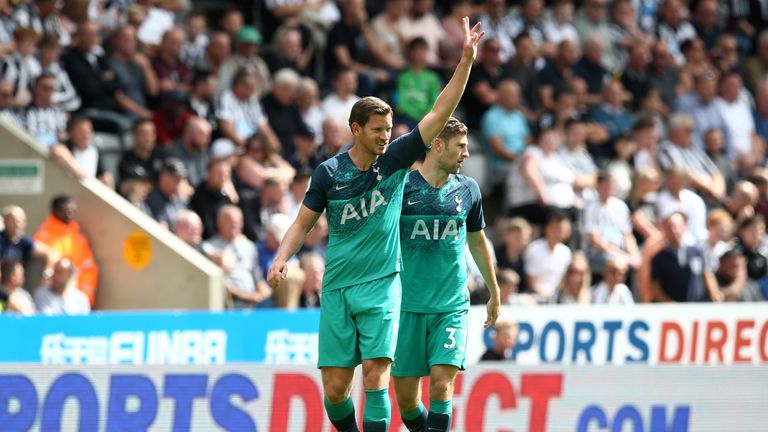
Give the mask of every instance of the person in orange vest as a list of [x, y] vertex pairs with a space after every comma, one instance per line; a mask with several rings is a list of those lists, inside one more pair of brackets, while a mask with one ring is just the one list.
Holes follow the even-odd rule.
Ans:
[[59, 195], [52, 200], [51, 207], [52, 212], [34, 235], [34, 239], [47, 245], [60, 254], [62, 258], [67, 258], [71, 261], [77, 272], [77, 287], [88, 296], [91, 306], [95, 303], [95, 294], [97, 287], [99, 270], [94, 258], [93, 252], [87, 239], [80, 231], [80, 225], [73, 219], [77, 208], [76, 203], [73, 198], [65, 195]]

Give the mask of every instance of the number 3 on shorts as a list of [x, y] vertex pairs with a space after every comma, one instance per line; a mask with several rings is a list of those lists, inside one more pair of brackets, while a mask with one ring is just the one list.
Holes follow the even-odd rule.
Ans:
[[444, 329], [448, 334], [447, 338], [449, 342], [442, 345], [447, 349], [451, 349], [455, 347], [457, 343], [455, 336], [457, 329], [452, 327], [448, 327]]

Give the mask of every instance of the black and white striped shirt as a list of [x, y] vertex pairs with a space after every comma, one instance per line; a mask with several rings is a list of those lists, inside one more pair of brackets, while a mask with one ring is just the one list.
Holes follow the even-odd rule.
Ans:
[[0, 78], [3, 80], [13, 84], [13, 92], [14, 96], [18, 95], [21, 90], [30, 90], [31, 85], [34, 81], [34, 78], [40, 74], [42, 70], [38, 60], [32, 55], [22, 57], [17, 51], [2, 58], [2, 63], [0, 66]]
[[53, 101], [59, 109], [65, 112], [71, 112], [80, 108], [81, 102], [80, 97], [76, 91], [66, 71], [59, 62], [43, 67], [43, 71], [51, 74], [55, 76], [56, 84], [56, 88], [53, 95]]
[[40, 17], [33, 3], [30, 3], [15, 10], [13, 14], [13, 19], [17, 27], [30, 27], [39, 35], [49, 34], [57, 36], [62, 47], [69, 46], [71, 39], [69, 33], [66, 31], [59, 18], [56, 14], [51, 14], [45, 17]]
[[33, 104], [19, 111], [18, 116], [21, 120], [24, 127], [28, 132], [40, 141], [43, 145], [50, 146], [59, 141], [59, 136], [66, 131], [67, 119], [67, 114], [57, 107], [40, 107]]

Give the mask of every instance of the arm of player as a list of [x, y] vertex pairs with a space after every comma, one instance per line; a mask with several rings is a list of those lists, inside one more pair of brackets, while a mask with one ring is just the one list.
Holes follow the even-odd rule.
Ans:
[[281, 243], [276, 257], [268, 272], [268, 281], [271, 287], [276, 288], [285, 278], [288, 270], [287, 261], [300, 249], [303, 244], [307, 234], [312, 228], [321, 214], [310, 209], [305, 205], [302, 204], [296, 219], [287, 232]]
[[481, 23], [477, 23], [470, 31], [468, 17], [463, 17], [464, 43], [462, 57], [452, 77], [438, 97], [431, 111], [420, 121], [418, 126], [423, 142], [428, 146], [442, 130], [457, 106], [465, 89], [477, 51], [477, 46], [484, 33], [479, 30]]
[[467, 232], [467, 240], [469, 249], [484, 279], [490, 294], [490, 298], [487, 304], [487, 318], [484, 324], [485, 328], [493, 326], [498, 318], [500, 311], [500, 291], [497, 280], [491, 251], [487, 240], [483, 230], [473, 232]]

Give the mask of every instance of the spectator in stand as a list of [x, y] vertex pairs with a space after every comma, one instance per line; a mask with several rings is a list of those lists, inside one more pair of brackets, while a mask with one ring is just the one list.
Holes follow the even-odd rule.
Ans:
[[595, 35], [602, 40], [608, 41], [612, 39], [611, 27], [607, 17], [607, 8], [608, 2], [605, 0], [586, 0], [576, 14], [574, 18], [574, 25], [578, 33], [580, 41], [584, 43], [590, 36]]
[[758, 135], [764, 143], [768, 143], [768, 85], [761, 85], [759, 87], [754, 95], [755, 101], [755, 107], [753, 113], [753, 115], [756, 131]]
[[620, 81], [611, 81], [604, 86], [602, 93], [602, 103], [595, 107], [592, 114], [594, 121], [603, 126], [608, 131], [610, 138], [608, 143], [613, 143], [621, 136], [626, 134], [631, 130], [633, 121], [630, 114], [624, 107], [624, 89]]
[[[675, 111], [689, 116], [693, 119], [694, 133], [692, 136], [693, 147], [699, 149], [703, 149], [703, 138], [707, 130], [714, 128], [722, 130], [726, 132], [728, 127], [715, 100], [717, 93], [717, 78], [714, 73], [706, 73], [701, 76], [694, 79], [695, 87], [695, 91], [689, 92], [682, 95], [678, 98]], [[736, 157], [735, 149], [730, 141], [730, 137], [726, 136], [726, 152], [733, 157]]]
[[78, 289], [74, 277], [77, 272], [77, 267], [67, 258], [62, 258], [56, 263], [48, 286], [40, 286], [34, 293], [34, 299], [35, 305], [39, 313], [46, 315], [73, 315], [88, 314], [91, 310], [92, 306], [87, 295]]
[[251, 137], [247, 140], [245, 152], [243, 156], [239, 159], [238, 164], [234, 167], [239, 189], [248, 188], [258, 191], [262, 189], [267, 178], [273, 178], [287, 184], [293, 178], [296, 173], [295, 169], [277, 152], [270, 148], [262, 135], [256, 134]]
[[72, 112], [80, 108], [81, 101], [67, 73], [60, 62], [61, 51], [58, 39], [54, 35], [46, 34], [40, 40], [38, 44], [38, 54], [42, 72], [52, 74], [55, 78], [56, 82], [53, 96], [53, 100], [57, 107], [65, 112]]
[[110, 67], [114, 72], [123, 89], [124, 97], [121, 96], [122, 103], [133, 119], [148, 119], [152, 118], [152, 112], [149, 108], [149, 100], [158, 96], [160, 89], [158, 77], [150, 61], [145, 54], [137, 50], [136, 28], [127, 24], [117, 29], [111, 40], [111, 49], [107, 61]]
[[614, 196], [625, 202], [631, 189], [634, 170], [632, 164], [633, 156], [637, 149], [637, 145], [635, 141], [628, 137], [622, 136], [614, 144], [614, 152], [615, 156], [605, 164], [604, 170], [614, 179]]
[[618, 0], [611, 3], [611, 23], [610, 25], [611, 37], [606, 40], [606, 51], [603, 57], [603, 64], [609, 71], [614, 72], [623, 70], [626, 64], [629, 50], [636, 45], [646, 45], [651, 42], [651, 37], [640, 28], [635, 9], [633, 0]]
[[428, 48], [426, 61], [429, 66], [435, 68], [443, 67], [443, 58], [442, 54], [445, 49], [445, 40], [446, 36], [442, 26], [438, 18], [435, 13], [435, 0], [414, 0], [410, 9], [410, 13], [406, 14], [400, 29], [406, 41], [410, 41], [418, 38], [422, 38], [427, 42]]
[[517, 36], [514, 41], [515, 51], [515, 55], [504, 66], [504, 76], [513, 80], [520, 86], [522, 101], [520, 109], [529, 121], [535, 121], [541, 108], [538, 94], [539, 82], [539, 72], [537, 69], [537, 64], [536, 49], [530, 36], [524, 32]]
[[518, 332], [518, 325], [510, 321], [498, 320], [494, 326], [493, 347], [488, 349], [481, 357], [479, 361], [501, 361], [503, 360], [510, 361], [514, 360], [513, 353], [517, 338]]
[[69, 120], [67, 131], [69, 139], [62, 145], [57, 143], [52, 150], [54, 156], [79, 178], [96, 178], [109, 187], [114, 188], [114, 180], [111, 173], [104, 166], [101, 152], [94, 142], [93, 125], [87, 117], [75, 116]]
[[685, 215], [679, 212], [674, 212], [663, 220], [662, 228], [666, 242], [665, 247], [653, 257], [650, 263], [652, 300], [659, 302], [683, 302], [722, 301], [723, 297], [712, 274], [706, 266], [704, 254], [700, 248], [685, 242], [687, 223]]
[[626, 65], [621, 72], [620, 81], [624, 87], [631, 96], [631, 108], [635, 110], [639, 109], [642, 98], [651, 90], [650, 83], [650, 76], [649, 67], [651, 60], [649, 45], [642, 43], [637, 43], [628, 48], [628, 56], [626, 61]]
[[195, 70], [192, 80], [189, 101], [190, 107], [193, 113], [199, 117], [206, 120], [210, 125], [215, 137], [218, 133], [218, 122], [215, 113], [216, 90], [218, 85], [218, 79], [215, 74], [205, 69], [201, 70]]
[[126, 94], [118, 77], [105, 56], [101, 47], [100, 26], [96, 21], [86, 21], [79, 24], [75, 36], [76, 44], [67, 51], [62, 57], [62, 63], [81, 99], [81, 109], [80, 114], [87, 116], [94, 122], [97, 129], [112, 132], [125, 133], [131, 130], [133, 123], [130, 109], [137, 107]]
[[228, 7], [224, 12], [219, 23], [219, 27], [226, 33], [232, 37], [235, 37], [240, 30], [244, 27], [244, 17], [242, 11], [235, 7]]
[[216, 31], [211, 33], [209, 42], [203, 55], [197, 59], [194, 69], [208, 71], [217, 76], [217, 93], [219, 87], [218, 78], [220, 74], [221, 67], [230, 56], [231, 50], [231, 38], [228, 33], [221, 31]]
[[280, 213], [284, 214], [289, 212], [287, 196], [288, 184], [273, 178], [267, 178], [261, 191], [255, 200], [250, 200], [250, 205], [246, 205], [246, 202], [240, 204], [246, 213], [246, 219], [249, 223], [245, 234], [250, 238], [257, 240], [264, 238], [266, 228], [268, 227], [270, 218], [273, 214]]
[[582, 121], [575, 119], [571, 119], [565, 122], [564, 133], [564, 145], [558, 150], [558, 154], [564, 163], [576, 176], [574, 184], [574, 188], [578, 193], [581, 199], [590, 199], [594, 197], [594, 188], [596, 184], [598, 169], [593, 159], [592, 155], [588, 152], [586, 139], [587, 125]]
[[[707, 131], [704, 136], [704, 150], [706, 154], [712, 161], [715, 166], [722, 175], [724, 179], [726, 191], [731, 190], [739, 177], [739, 170], [736, 169], [737, 161], [732, 160], [725, 152], [725, 135], [722, 130], [714, 128]], [[754, 154], [754, 159], [763, 158]]]
[[700, 77], [706, 73], [710, 73], [715, 72], [713, 66], [710, 61], [707, 51], [702, 40], [697, 37], [685, 40], [681, 46], [682, 51], [685, 61], [680, 70], [681, 74], [688, 77], [690, 79], [694, 79]]
[[232, 301], [232, 307], [236, 309], [272, 306], [271, 289], [262, 278], [262, 270], [259, 266], [256, 245], [242, 234], [243, 222], [243, 216], [241, 210], [235, 205], [224, 205], [217, 209], [216, 226], [216, 235], [203, 243], [202, 248], [208, 256], [224, 270], [224, 285]]
[[351, 69], [343, 68], [333, 71], [331, 86], [333, 90], [322, 100], [321, 107], [324, 114], [325, 118], [333, 118], [343, 122], [346, 126], [353, 105], [360, 99], [357, 95], [358, 83], [358, 79], [356, 73]]
[[[512, 218], [502, 222], [502, 242], [494, 249], [494, 255], [497, 261], [497, 265], [499, 269], [509, 269], [514, 271], [519, 275], [525, 275], [524, 251], [531, 242], [531, 227], [525, 219], [521, 218]], [[528, 292], [526, 278], [520, 278], [519, 283], [519, 292], [523, 293]], [[480, 290], [480, 292], [487, 292], [487, 290]]]
[[721, 256], [726, 252], [734, 248], [734, 221], [730, 214], [724, 209], [714, 209], [709, 212], [707, 216], [707, 224], [708, 236], [707, 241], [701, 244], [706, 260], [707, 267], [713, 272], [717, 271]]
[[262, 35], [256, 27], [246, 26], [239, 29], [234, 37], [235, 47], [234, 53], [222, 63], [219, 69], [219, 83], [218, 94], [225, 92], [235, 85], [236, 78], [242, 69], [248, 70], [248, 75], [252, 75], [254, 79], [252, 86], [251, 95], [258, 99], [269, 89], [271, 76], [267, 64], [260, 55], [260, 46], [262, 42]]
[[634, 300], [633, 296], [628, 286], [624, 283], [626, 278], [629, 267], [626, 261], [623, 257], [615, 256], [610, 258], [603, 268], [602, 281], [592, 288], [592, 304], [620, 305], [634, 305]]
[[686, 9], [681, 0], [665, 0], [660, 4], [659, 11], [659, 21], [657, 25], [656, 33], [659, 39], [666, 43], [677, 65], [680, 66], [684, 64], [684, 58], [682, 54], [682, 45], [685, 40], [696, 37], [696, 31], [692, 24], [686, 18]]
[[768, 169], [760, 167], [758, 167], [747, 173], [747, 179], [758, 188], [758, 200], [754, 207], [756, 215], [762, 216], [767, 223], [768, 221]]
[[174, 221], [178, 218], [179, 213], [183, 210], [187, 209], [187, 203], [183, 196], [183, 184], [186, 180], [187, 176], [187, 171], [185, 165], [181, 160], [174, 158], [168, 158], [164, 160], [159, 172], [156, 186], [149, 194], [143, 204], [146, 213], [166, 228], [172, 229]]
[[132, 176], [142, 170], [150, 180], [154, 181], [156, 178], [162, 163], [162, 156], [161, 152], [157, 147], [157, 138], [155, 126], [150, 120], [139, 120], [134, 124], [133, 131], [133, 147], [123, 154], [118, 164], [118, 178], [120, 185], [127, 178]]
[[766, 242], [765, 229], [765, 223], [763, 219], [759, 217], [753, 216], [742, 221], [737, 230], [737, 243], [736, 247], [746, 259], [747, 263], [747, 277], [762, 284], [762, 280], [768, 275], [768, 242]]
[[686, 216], [686, 226], [689, 230], [686, 240], [693, 244], [700, 244], [707, 239], [706, 222], [706, 206], [700, 195], [687, 188], [688, 182], [687, 170], [682, 167], [672, 167], [664, 172], [665, 187], [658, 195], [656, 202], [656, 216], [658, 220], [663, 220], [669, 217], [673, 212], [680, 212]]
[[719, 96], [715, 99], [715, 104], [724, 122], [724, 131], [729, 143], [730, 153], [736, 155], [738, 167], [743, 171], [747, 171], [761, 162], [758, 155], [757, 148], [762, 144], [757, 142], [757, 137], [754, 120], [751, 111], [749, 96], [745, 95], [741, 74], [735, 71], [725, 73], [721, 79]]
[[244, 146], [247, 138], [258, 132], [265, 136], [270, 146], [279, 149], [279, 141], [268, 121], [256, 92], [258, 76], [244, 68], [238, 71], [232, 80], [232, 86], [221, 94], [216, 111], [216, 115], [219, 120], [219, 130], [222, 136], [231, 140], [239, 147]]
[[523, 152], [531, 139], [531, 134], [526, 119], [519, 110], [521, 100], [520, 95], [521, 91], [519, 85], [511, 79], [505, 79], [498, 84], [497, 100], [483, 116], [481, 122], [481, 133], [486, 146], [490, 151], [488, 155], [490, 160], [491, 176], [494, 184], [502, 184], [511, 172], [515, 161]]
[[660, 136], [655, 124], [653, 118], [645, 116], [637, 119], [634, 124], [630, 135], [637, 145], [637, 150], [633, 157], [633, 165], [636, 170], [643, 169], [659, 169], [658, 156], [658, 147]]
[[552, 110], [556, 110], [555, 95], [567, 87], [568, 80], [574, 75], [574, 67], [581, 56], [578, 44], [570, 40], [564, 40], [558, 45], [555, 57], [549, 60], [540, 72], [540, 78], [539, 97], [542, 104], [545, 109]]
[[660, 176], [659, 172], [653, 168], [636, 169], [627, 203], [630, 210], [630, 216], [636, 241], [641, 246], [647, 239], [660, 237], [660, 232], [657, 227], [656, 220], [656, 202], [659, 189], [661, 185]]
[[404, 68], [407, 64], [405, 46], [408, 40], [402, 29], [405, 24], [405, 18], [409, 13], [411, 2], [408, 0], [386, 0], [384, 3], [384, 10], [375, 17], [371, 22], [371, 26], [375, 36], [380, 42], [383, 55], [380, 58], [380, 66], [392, 70], [398, 71]]
[[680, 83], [680, 78], [673, 58], [665, 42], [661, 40], [656, 40], [651, 47], [651, 62], [649, 70], [649, 86], [654, 89], [658, 89], [663, 103], [665, 112], [669, 112], [675, 107], [678, 93], [677, 88]]
[[54, 264], [59, 258], [58, 253], [44, 243], [35, 240], [25, 233], [27, 222], [26, 214], [21, 207], [14, 205], [10, 205], [3, 208], [2, 213], [4, 230], [0, 231], [0, 261], [18, 261], [27, 266], [31, 257], [45, 261], [45, 268], [48, 270], [52, 269]]
[[301, 78], [295, 71], [286, 68], [278, 71], [273, 77], [271, 90], [261, 101], [262, 107], [272, 129], [279, 140], [283, 156], [288, 159], [295, 151], [294, 138], [303, 123], [301, 113], [296, 101], [297, 91]]
[[319, 96], [319, 88], [316, 81], [311, 78], [303, 77], [300, 82], [297, 89], [296, 102], [300, 110], [303, 122], [315, 132], [317, 141], [322, 144], [322, 135], [321, 135], [324, 116], [320, 103]]
[[189, 119], [195, 116], [189, 108], [188, 95], [182, 91], [173, 89], [162, 92], [159, 97], [159, 101], [152, 117], [152, 121], [155, 123], [158, 139], [158, 143], [162, 148], [167, 149], [176, 140], [180, 137]]
[[264, 59], [268, 67], [271, 75], [282, 69], [289, 69], [303, 76], [309, 76], [313, 75], [312, 66], [311, 62], [313, 58], [314, 52], [310, 44], [305, 49], [302, 39], [302, 32], [298, 27], [285, 25], [280, 27], [274, 35], [271, 49], [265, 52]]
[[38, 35], [49, 34], [53, 35], [57, 37], [61, 46], [67, 46], [71, 43], [67, 23], [61, 19], [59, 13], [60, 7], [55, 0], [32, 0], [25, 4], [19, 3], [12, 16], [15, 28], [30, 28], [35, 31]]
[[694, 120], [690, 116], [682, 114], [674, 114], [669, 119], [669, 140], [662, 143], [660, 147], [658, 156], [660, 165], [665, 171], [675, 167], [685, 168], [687, 176], [691, 183], [693, 189], [708, 198], [718, 200], [723, 198], [725, 193], [725, 183], [722, 175], [712, 161], [700, 147], [696, 147], [693, 142], [694, 126]]
[[136, 0], [137, 6], [142, 6], [146, 15], [141, 21], [140, 25], [137, 25], [137, 36], [142, 45], [148, 46], [152, 50], [156, 50], [158, 46], [162, 43], [162, 39], [166, 32], [173, 28], [175, 17], [173, 12], [167, 8], [172, 2], [161, 2], [157, 0]]
[[477, 64], [472, 68], [461, 103], [464, 108], [467, 126], [471, 129], [479, 128], [482, 117], [489, 108], [496, 102], [498, 97], [497, 88], [503, 78], [502, 69], [503, 61], [500, 54], [501, 44], [499, 40], [491, 38], [484, 40], [479, 51]]
[[295, 220], [295, 218], [298, 214], [301, 205], [308, 189], [313, 170], [299, 170], [293, 178], [289, 186], [289, 191], [286, 200], [286, 213], [291, 220]]
[[543, 56], [550, 57], [555, 54], [556, 44], [551, 43], [546, 37], [544, 14], [544, 1], [540, 0], [523, 0], [520, 5], [519, 13], [513, 15], [510, 30], [510, 36], [513, 40], [519, 35], [525, 32], [530, 36], [539, 54]]
[[746, 87], [754, 94], [760, 87], [766, 84], [766, 77], [768, 74], [768, 28], [760, 31], [756, 41], [755, 54], [745, 60], [743, 68], [744, 70]]
[[32, 96], [30, 90], [35, 77], [41, 73], [41, 66], [35, 55], [36, 50], [36, 46], [39, 36], [32, 28], [24, 27], [18, 27], [13, 32], [13, 42], [16, 50], [3, 58], [0, 67], [0, 79], [11, 83], [13, 88], [13, 98], [10, 105], [15, 108], [19, 108], [25, 106], [31, 102]]
[[551, 211], [548, 216], [544, 228], [544, 236], [530, 243], [523, 254], [527, 287], [532, 294], [538, 296], [542, 299], [548, 299], [553, 295], [568, 266], [571, 261], [572, 253], [568, 246], [563, 243], [571, 236], [571, 225], [570, 218], [564, 213], [560, 211]]
[[204, 253], [202, 247], [202, 222], [197, 214], [190, 210], [185, 210], [178, 211], [176, 219], [172, 225], [174, 234], [190, 246], [199, 252]]
[[437, 73], [427, 68], [427, 61], [428, 45], [425, 39], [417, 37], [409, 42], [406, 50], [408, 62], [407, 67], [398, 73], [396, 80], [395, 111], [400, 119], [412, 128], [430, 111], [442, 88], [442, 83]]
[[263, 271], [262, 277], [266, 279], [267, 275], [267, 271], [271, 266], [277, 254], [278, 249], [282, 240], [291, 224], [292, 220], [285, 214], [281, 213], [274, 213], [268, 217], [268, 222], [264, 231], [264, 238], [256, 243], [257, 254], [259, 266]]
[[312, 172], [325, 160], [320, 157], [314, 131], [310, 129], [306, 124], [300, 122], [299, 127], [294, 136], [295, 149], [293, 154], [287, 160], [297, 172]]
[[23, 315], [31, 315], [36, 313], [35, 304], [30, 294], [23, 286], [25, 282], [25, 274], [23, 264], [19, 261], [0, 261], [0, 290], [4, 291], [8, 296], [6, 306], [6, 311]]
[[195, 191], [189, 203], [189, 208], [197, 213], [200, 217], [203, 223], [203, 238], [207, 239], [213, 236], [216, 232], [216, 216], [220, 208], [226, 205], [237, 204], [239, 197], [236, 193], [232, 184], [231, 173], [232, 168], [229, 162], [221, 159], [211, 159], [208, 163], [206, 176], [205, 180], [195, 187]]
[[755, 206], [758, 202], [759, 198], [759, 192], [756, 186], [749, 181], [741, 180], [735, 184], [729, 196], [724, 201], [722, 205], [734, 221], [736, 225], [740, 225], [745, 220], [755, 215]]
[[159, 88], [161, 91], [178, 90], [188, 92], [191, 81], [191, 71], [181, 58], [185, 37], [184, 29], [178, 27], [174, 27], [164, 32], [161, 42], [152, 61], [152, 65], [159, 81]]
[[570, 40], [579, 44], [579, 37], [576, 28], [573, 24], [574, 4], [572, 0], [557, 0], [552, 7], [552, 15], [544, 24], [544, 33], [546, 41], [551, 44], [557, 45], [564, 40]]
[[[449, 3], [447, 8], [444, 12], [441, 24], [445, 33], [445, 38], [443, 42], [447, 56], [445, 60], [446, 65], [453, 65], [458, 64], [461, 54], [464, 41], [463, 30], [463, 18], [469, 16], [475, 16], [474, 10], [473, 0], [454, 0]], [[487, 32], [492, 24], [490, 20], [482, 20], [483, 27]], [[490, 33], [486, 33], [485, 37], [491, 37]]]
[[51, 147], [57, 143], [66, 141], [67, 114], [54, 104], [53, 96], [56, 86], [56, 77], [52, 74], [45, 72], [38, 76], [34, 81], [32, 88], [33, 99], [29, 105], [19, 111], [18, 115], [27, 131], [33, 135], [39, 143], [47, 147]]
[[322, 281], [325, 271], [325, 260], [320, 254], [312, 252], [302, 253], [299, 259], [301, 268], [304, 272], [305, 278], [301, 288], [301, 292], [299, 298], [299, 306], [302, 308], [320, 308]]
[[573, 255], [564, 275], [562, 277], [553, 296], [550, 297], [549, 302], [555, 304], [576, 304], [585, 305], [590, 304], [592, 300], [591, 293], [591, 288], [592, 272], [590, 271], [588, 261], [583, 252], [577, 251]]
[[13, 84], [0, 78], [0, 116], [8, 122], [17, 126], [23, 128], [23, 124], [20, 118], [17, 116], [15, 107], [13, 107]]
[[181, 59], [191, 71], [199, 59], [203, 57], [206, 48], [209, 43], [207, 18], [205, 12], [199, 11], [191, 11], [185, 18], [184, 32], [185, 36], [181, 54]]
[[733, 34], [725, 33], [720, 36], [717, 41], [717, 45], [711, 52], [713, 55], [712, 61], [715, 68], [721, 73], [733, 70], [738, 70], [744, 73], [743, 68], [743, 63], [739, 51], [737, 38]]
[[585, 41], [583, 45], [583, 56], [575, 65], [573, 69], [574, 75], [583, 79], [587, 84], [587, 91], [589, 95], [588, 104], [591, 106], [597, 105], [600, 100], [600, 95], [605, 84], [611, 80], [611, 73], [601, 63], [605, 50], [603, 41], [596, 34], [591, 34]]
[[209, 151], [211, 143], [211, 128], [209, 123], [202, 118], [193, 116], [187, 121], [180, 139], [176, 140], [170, 148], [166, 151], [165, 155], [179, 159], [186, 168], [189, 182], [193, 187], [199, 185], [205, 178], [205, 173], [207, 169], [209, 160]]
[[352, 136], [351, 131], [348, 125], [334, 118], [328, 118], [323, 122], [322, 133], [322, 146], [317, 150], [321, 160], [326, 160], [340, 153], [344, 147], [352, 141]]
[[724, 253], [720, 258], [718, 267], [715, 276], [720, 291], [723, 293], [724, 301], [733, 302], [745, 302], [764, 301], [768, 300], [758, 283], [747, 277], [747, 261], [739, 249], [733, 249]]
[[[478, 17], [478, 21], [482, 23], [483, 29], [486, 33], [485, 37], [486, 42], [491, 39], [496, 40], [499, 46], [499, 55], [502, 62], [505, 62], [515, 55], [515, 48], [512, 43], [514, 38], [512, 37], [513, 25], [513, 17], [508, 8], [504, 0], [486, 0], [480, 9], [485, 12]], [[469, 15], [467, 10], [461, 17]], [[459, 31], [456, 35], [462, 35]]]
[[716, 46], [717, 42], [723, 31], [721, 24], [721, 20], [719, 15], [720, 7], [717, 0], [701, 0], [696, 3], [692, 18], [692, 23], [698, 36], [704, 43], [708, 51], [712, 51]]
[[623, 259], [630, 266], [635, 269], [639, 268], [641, 257], [635, 239], [633, 235], [629, 209], [623, 201], [613, 196], [614, 188], [614, 179], [606, 173], [602, 173], [598, 176], [597, 185], [597, 199], [587, 203], [585, 207], [582, 222], [584, 226], [583, 230], [585, 249], [592, 271], [596, 274], [603, 273], [604, 268], [611, 259], [617, 257]]
[[[55, 273], [60, 272], [59, 283], [65, 274], [67, 280], [71, 277], [73, 272], [77, 272], [77, 281], [75, 286], [87, 296], [91, 306], [94, 304], [98, 280], [99, 270], [89, 243], [86, 237], [81, 233], [79, 223], [74, 219], [77, 208], [76, 202], [70, 197], [65, 195], [60, 195], [53, 198], [51, 205], [51, 213], [37, 231], [34, 236], [34, 240], [44, 244], [59, 254], [65, 261], [59, 260], [54, 269], [54, 290], [59, 294], [63, 293], [64, 285], [56, 285], [57, 278]], [[45, 312], [38, 302], [38, 309]]]
[[538, 145], [528, 147], [520, 158], [516, 160], [515, 165], [506, 181], [507, 204], [509, 216], [521, 216], [533, 224], [542, 225], [546, 218], [547, 211], [554, 208], [571, 212], [576, 202], [576, 195], [573, 187], [576, 179], [576, 174], [570, 170], [559, 156], [557, 152], [561, 142], [561, 135], [555, 130], [545, 130], [539, 134]]

